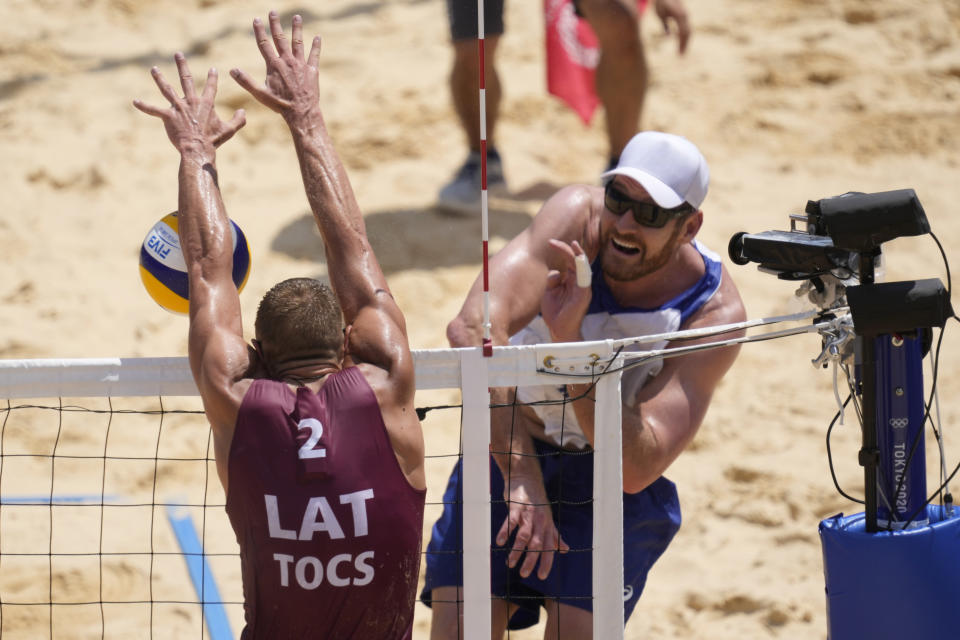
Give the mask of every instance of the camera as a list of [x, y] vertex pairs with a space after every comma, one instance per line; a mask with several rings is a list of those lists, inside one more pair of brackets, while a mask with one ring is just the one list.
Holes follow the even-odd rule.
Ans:
[[838, 305], [848, 304], [856, 333], [860, 335], [875, 335], [914, 331], [919, 327], [942, 326], [952, 314], [948, 293], [938, 279], [875, 284], [874, 276], [881, 257], [881, 244], [896, 238], [929, 234], [930, 227], [923, 208], [913, 188], [875, 193], [852, 192], [807, 203], [804, 215], [791, 215], [791, 231], [739, 232], [731, 238], [728, 248], [730, 259], [738, 265], [757, 263], [761, 271], [773, 274], [783, 280], [806, 281], [800, 291], [806, 291], [813, 302], [825, 310]]

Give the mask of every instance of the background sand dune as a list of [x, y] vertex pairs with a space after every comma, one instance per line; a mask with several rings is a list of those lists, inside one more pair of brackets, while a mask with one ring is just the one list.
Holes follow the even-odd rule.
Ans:
[[[251, 36], [250, 21], [271, 7], [246, 0], [185, 0], [176, 4], [128, 0], [7, 0], [0, 5], [0, 147], [3, 151], [0, 223], [0, 358], [185, 355], [186, 320], [161, 311], [142, 290], [136, 269], [139, 246], [153, 222], [176, 207], [176, 158], [159, 125], [130, 106], [135, 97], [162, 104], [147, 69], [155, 64], [173, 78], [172, 52], [185, 51], [197, 76], [212, 65], [222, 72], [218, 103], [223, 116], [242, 106], [249, 124], [219, 152], [221, 182], [229, 213], [247, 232], [253, 252], [253, 272], [242, 297], [249, 332], [256, 303], [270, 284], [291, 275], [325, 276], [322, 248], [310, 221], [292, 145], [281, 120], [255, 103], [225, 73], [234, 65], [259, 74], [263, 66]], [[701, 239], [722, 254], [733, 232], [788, 228], [787, 214], [801, 212], [806, 201], [848, 192], [915, 188], [951, 260], [959, 256], [960, 224], [955, 216], [960, 138], [960, 3], [953, 0], [686, 0], [695, 29], [689, 52], [681, 58], [652, 14], [642, 24], [653, 74], [643, 126], [683, 134], [699, 144], [711, 164], [712, 182]], [[722, 384], [696, 441], [667, 474], [679, 485], [686, 523], [652, 576], [627, 631], [628, 638], [811, 638], [825, 636], [823, 580], [817, 521], [834, 513], [859, 511], [833, 491], [823, 436], [835, 409], [830, 371], [816, 371], [808, 363], [821, 349], [817, 338], [810, 336], [748, 345]], [[480, 221], [446, 216], [432, 208], [433, 197], [465, 154], [445, 85], [450, 57], [442, 0], [324, 0], [311, 3], [277, 0], [285, 25], [296, 11], [305, 17], [305, 32], [322, 34], [321, 82], [324, 112], [367, 219], [368, 231], [407, 320], [414, 348], [445, 347], [444, 330], [480, 267]], [[512, 0], [499, 57], [505, 98], [498, 136], [513, 197], [494, 201], [490, 221], [494, 251], [526, 225], [544, 197], [566, 182], [595, 182], [606, 154], [601, 118], [584, 128], [574, 114], [545, 94], [540, 2]], [[746, 267], [731, 267], [752, 318], [803, 309], [792, 297], [795, 285]], [[960, 339], [954, 326], [945, 338], [940, 381], [948, 464], [956, 465], [960, 414]], [[887, 279], [946, 278], [939, 253], [930, 238], [909, 238], [887, 244]], [[834, 433], [838, 479], [855, 495], [863, 490], [856, 458], [859, 436], [849, 417]], [[429, 453], [456, 450], [457, 420], [440, 416], [425, 423]], [[430, 499], [438, 500], [450, 462], [442, 460], [430, 466]], [[48, 628], [45, 616], [9, 630], [15, 637], [36, 637]], [[82, 568], [55, 577], [67, 591], [79, 589], [88, 576]], [[180, 434], [202, 450], [205, 436], [195, 421]], [[111, 568], [123, 590], [127, 578], [143, 568], [131, 565]], [[428, 612], [418, 604], [417, 638], [427, 638]], [[420, 404], [457, 400], [455, 393], [423, 394]], [[2, 588], [25, 588], [31, 580], [13, 575]], [[220, 585], [231, 582], [228, 566], [216, 569]], [[136, 479], [129, 492], [145, 490]]]

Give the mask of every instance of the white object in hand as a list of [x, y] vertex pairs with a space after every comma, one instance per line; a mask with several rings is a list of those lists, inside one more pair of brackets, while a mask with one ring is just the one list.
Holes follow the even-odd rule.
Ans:
[[586, 254], [578, 254], [575, 259], [577, 284], [579, 288], [587, 288], [591, 286], [592, 277], [591, 272], [591, 268], [587, 258]]

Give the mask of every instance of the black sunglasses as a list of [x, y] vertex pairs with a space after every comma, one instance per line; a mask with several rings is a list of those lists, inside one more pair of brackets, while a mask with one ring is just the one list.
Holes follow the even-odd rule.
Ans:
[[648, 227], [661, 228], [667, 224], [671, 219], [685, 216], [695, 210], [688, 202], [673, 208], [664, 208], [654, 203], [635, 200], [630, 198], [616, 187], [612, 181], [607, 183], [604, 194], [604, 203], [607, 209], [618, 217], [631, 210], [635, 221], [640, 225]]

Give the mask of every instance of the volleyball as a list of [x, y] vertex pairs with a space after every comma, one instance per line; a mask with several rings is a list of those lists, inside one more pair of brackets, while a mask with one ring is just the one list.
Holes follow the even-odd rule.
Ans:
[[[187, 269], [179, 242], [177, 211], [165, 216], [152, 227], [144, 239], [140, 253], [140, 277], [147, 292], [155, 302], [168, 311], [179, 314], [187, 314], [189, 309], [189, 294]], [[237, 224], [231, 220], [230, 227], [233, 245], [233, 264], [232, 277], [238, 291], [242, 290], [248, 278], [251, 264], [249, 247], [245, 235]]]

